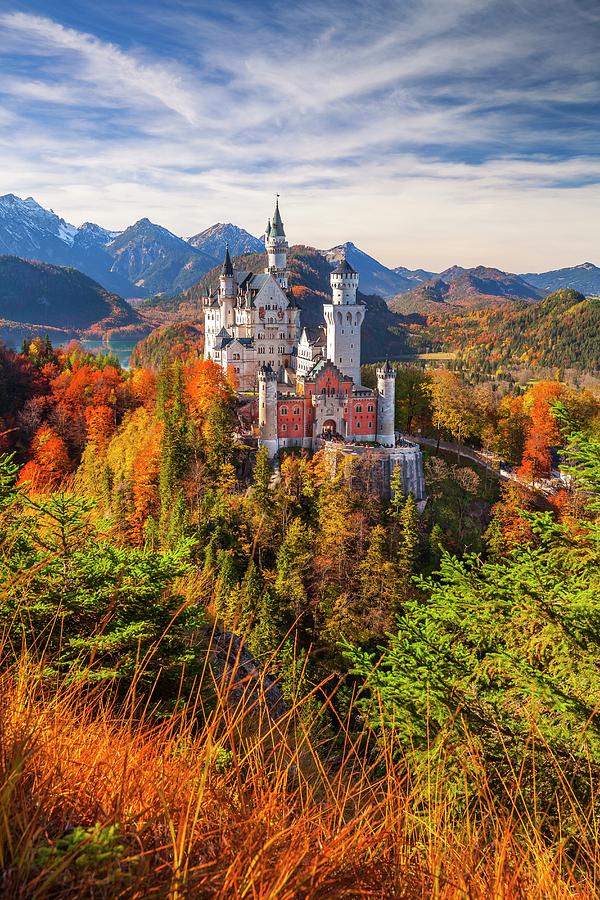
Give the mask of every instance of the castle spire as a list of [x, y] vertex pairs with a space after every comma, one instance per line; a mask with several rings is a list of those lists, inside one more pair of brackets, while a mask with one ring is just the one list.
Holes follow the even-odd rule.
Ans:
[[229, 252], [229, 246], [227, 241], [226, 250], [224, 262], [222, 268], [222, 275], [228, 276], [232, 276], [234, 273], [233, 267]]
[[271, 226], [270, 235], [274, 237], [285, 237], [285, 233], [279, 209], [278, 203], [279, 193], [276, 196], [276, 204]]
[[267, 265], [265, 272], [273, 275], [282, 289], [286, 291], [288, 287], [287, 264], [287, 256], [288, 246], [278, 203], [279, 194], [277, 194], [275, 209], [265, 241], [267, 252]]

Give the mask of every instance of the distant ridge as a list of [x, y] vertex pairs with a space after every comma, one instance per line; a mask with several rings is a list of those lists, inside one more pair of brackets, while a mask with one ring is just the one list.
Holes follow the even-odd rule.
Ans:
[[401, 314], [446, 315], [458, 312], [462, 309], [495, 305], [508, 301], [524, 300], [531, 302], [540, 299], [542, 292], [528, 283], [520, 276], [489, 267], [481, 266], [470, 269], [454, 266], [442, 272], [436, 279], [425, 282], [409, 291], [399, 294], [388, 301], [391, 309]]
[[541, 273], [529, 273], [522, 275], [525, 280], [546, 292], [554, 291], [564, 288], [571, 288], [587, 295], [600, 295], [600, 268], [590, 262], [586, 262], [575, 266], [563, 268]]
[[59, 339], [81, 336], [85, 333], [100, 336], [106, 332], [124, 329], [134, 334], [142, 335], [150, 330], [148, 323], [119, 296], [109, 292], [89, 277], [74, 269], [36, 261], [24, 260], [14, 256], [4, 255], [0, 257], [0, 337], [6, 340], [17, 333], [25, 336], [49, 330], [54, 337], [57, 331]]
[[[145, 217], [122, 231], [106, 229], [90, 221], [77, 227], [41, 205], [32, 196], [23, 199], [9, 192], [0, 197], [0, 253], [76, 268], [93, 278], [109, 291], [130, 299], [142, 299], [158, 294], [176, 294], [196, 283], [198, 279], [222, 260], [227, 242], [233, 255], [263, 252], [262, 240], [233, 223], [215, 223], [186, 240]], [[387, 298], [407, 293], [420, 286], [440, 278], [448, 284], [451, 272], [457, 275], [475, 270], [456, 266], [440, 274], [423, 269], [410, 269], [404, 266], [389, 268], [359, 248], [351, 240], [320, 252], [332, 264], [345, 256], [359, 274], [361, 291]], [[563, 287], [572, 287], [586, 294], [600, 294], [600, 269], [589, 261], [576, 266], [518, 276], [543, 293]]]

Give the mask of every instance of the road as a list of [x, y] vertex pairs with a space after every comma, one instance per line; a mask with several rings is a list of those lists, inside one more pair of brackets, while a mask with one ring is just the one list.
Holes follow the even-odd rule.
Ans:
[[[502, 480], [515, 482], [531, 490], [537, 491], [545, 495], [557, 493], [555, 492], [565, 486], [559, 479], [545, 479], [535, 486], [518, 476], [515, 472], [502, 467], [499, 460], [494, 463], [492, 455], [482, 451], [452, 442], [441, 440], [438, 447], [444, 451], [456, 454], [457, 458], [466, 459], [484, 468], [489, 472], [494, 474]], [[406, 435], [407, 439], [423, 446], [437, 448], [438, 444], [437, 439], [413, 435]]]

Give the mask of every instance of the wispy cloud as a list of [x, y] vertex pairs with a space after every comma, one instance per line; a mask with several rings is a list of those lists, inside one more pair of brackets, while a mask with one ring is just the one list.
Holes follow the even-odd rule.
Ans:
[[193, 125], [195, 119], [197, 102], [195, 96], [183, 87], [181, 76], [170, 67], [155, 62], [147, 63], [130, 53], [126, 53], [114, 44], [101, 41], [93, 36], [65, 26], [47, 17], [16, 12], [0, 15], [0, 25], [9, 39], [13, 38], [15, 49], [39, 56], [54, 55], [65, 58], [65, 67], [80, 81], [88, 83], [92, 88], [126, 105], [141, 96], [157, 101], [176, 113]]

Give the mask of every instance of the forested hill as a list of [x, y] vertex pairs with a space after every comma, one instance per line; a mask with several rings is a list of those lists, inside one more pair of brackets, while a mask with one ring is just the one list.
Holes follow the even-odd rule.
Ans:
[[[291, 290], [301, 310], [301, 325], [314, 326], [324, 322], [322, 306], [330, 300], [330, 286], [329, 277], [332, 267], [318, 250], [304, 246], [294, 246], [288, 255], [288, 263]], [[403, 326], [408, 320], [389, 309], [385, 301], [378, 296], [365, 296], [359, 292], [359, 298], [368, 308], [362, 331], [363, 345], [363, 362], [376, 361], [385, 356], [396, 358], [406, 355], [409, 351]], [[191, 287], [174, 297], [155, 299], [144, 304], [145, 311], [167, 323], [179, 321], [203, 321], [202, 299], [208, 288], [214, 291], [218, 286], [220, 266], [217, 266]], [[266, 264], [266, 254], [245, 254], [234, 259], [234, 268], [253, 272], [263, 271]]]
[[66, 331], [80, 332], [95, 328], [110, 329], [139, 326], [144, 331], [144, 320], [122, 298], [107, 291], [92, 279], [75, 269], [22, 259], [14, 256], [0, 256], [0, 320], [4, 329], [19, 326], [46, 326]]
[[[600, 370], [600, 298], [587, 297], [572, 289], [561, 289], [535, 304], [521, 304], [492, 309], [481, 309], [431, 324], [426, 330], [428, 343], [459, 351], [465, 361], [482, 369], [496, 369], [498, 365], [527, 366], [549, 366], [587, 370]], [[421, 341], [420, 334], [415, 340]]]

